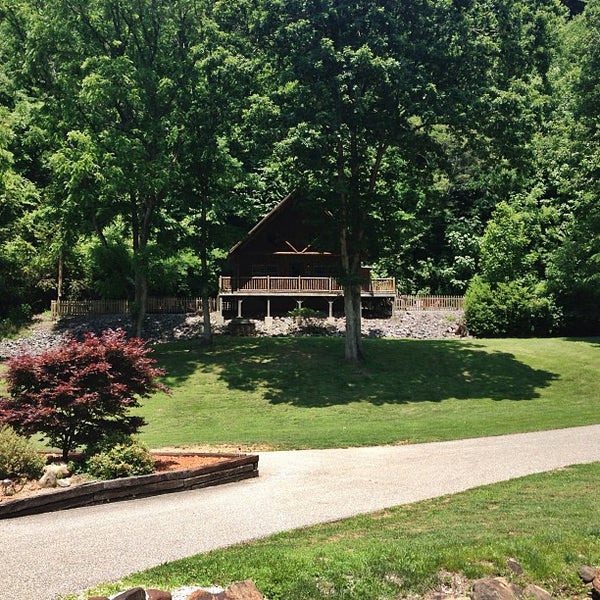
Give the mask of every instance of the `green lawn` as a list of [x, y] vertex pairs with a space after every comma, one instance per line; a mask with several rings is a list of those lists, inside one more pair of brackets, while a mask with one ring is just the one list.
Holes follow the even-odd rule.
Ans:
[[[343, 599], [348, 600], [393, 600], [424, 592], [450, 580], [450, 573], [460, 573], [470, 579], [491, 575], [503, 575], [520, 584], [537, 583], [559, 598], [585, 598], [586, 590], [576, 575], [581, 564], [600, 565], [600, 504], [597, 500], [600, 464], [566, 468], [554, 473], [531, 476], [428, 501], [393, 508], [377, 513], [281, 534], [257, 541], [167, 564], [129, 577], [115, 585], [104, 586], [93, 591], [110, 593], [137, 586], [171, 589], [190, 584], [226, 586], [235, 581], [252, 578], [269, 600]], [[506, 564], [508, 557], [517, 560], [525, 570], [521, 578], [511, 574]]]
[[245, 447], [299, 448], [374, 445], [443, 440], [600, 423], [600, 339], [410, 340], [365, 339], [366, 364], [358, 367], [344, 364], [342, 338], [218, 338], [209, 349], [197, 342], [181, 342], [156, 346], [156, 357], [168, 373], [164, 380], [174, 391], [170, 397], [161, 394], [145, 401], [141, 412], [149, 422], [141, 437], [152, 447], [204, 444], [233, 444]]

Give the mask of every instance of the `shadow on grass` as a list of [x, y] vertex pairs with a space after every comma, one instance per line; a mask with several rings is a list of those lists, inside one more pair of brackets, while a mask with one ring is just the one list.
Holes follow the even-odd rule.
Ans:
[[406, 340], [364, 339], [367, 362], [359, 366], [347, 365], [343, 358], [343, 338], [218, 338], [212, 348], [171, 344], [159, 350], [160, 363], [166, 368], [172, 385], [182, 382], [194, 371], [214, 372], [232, 389], [251, 391], [261, 388], [266, 399], [273, 404], [288, 404], [310, 408], [349, 404], [355, 402], [369, 402], [375, 405], [416, 402], [437, 402], [451, 398], [525, 401], [538, 398], [540, 389], [549, 386], [558, 376], [551, 372], [534, 369], [508, 353], [495, 351], [473, 342], [449, 340]]
[[568, 337], [562, 338], [566, 341], [571, 342], [581, 342], [595, 345], [600, 346], [600, 337], [592, 336], [594, 337]]

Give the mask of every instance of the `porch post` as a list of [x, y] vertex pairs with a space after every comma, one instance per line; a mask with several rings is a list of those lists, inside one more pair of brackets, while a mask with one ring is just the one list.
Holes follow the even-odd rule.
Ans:
[[238, 312], [237, 317], [240, 318], [242, 317], [242, 307], [243, 299], [238, 299], [237, 306], [238, 304]]
[[301, 309], [302, 307], [303, 300], [296, 300], [298, 309]]
[[329, 321], [333, 321], [333, 308], [334, 300], [328, 300], [329, 308], [329, 314], [328, 319]]
[[219, 295], [217, 299], [218, 306], [217, 309], [217, 324], [222, 325], [224, 324], [223, 307], [223, 300], [221, 295]]
[[271, 306], [271, 302], [270, 298], [267, 298], [266, 303], [267, 301], [267, 311], [265, 319], [265, 325], [269, 326], [273, 324], [273, 319], [271, 316], [271, 311], [270, 313]]

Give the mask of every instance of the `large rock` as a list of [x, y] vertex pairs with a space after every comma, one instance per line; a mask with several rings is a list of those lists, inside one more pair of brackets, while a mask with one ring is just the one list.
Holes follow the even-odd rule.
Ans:
[[223, 600], [263, 600], [264, 598], [263, 594], [259, 591], [255, 584], [250, 580], [235, 583], [228, 587], [224, 592]]
[[187, 600], [265, 600], [262, 594], [251, 580], [246, 580], [241, 582], [237, 582], [231, 585], [223, 591], [217, 593], [213, 593], [206, 590], [198, 590], [189, 595]]
[[154, 589], [147, 589], [146, 592], [147, 596], [147, 600], [172, 600], [172, 595], [170, 592]]
[[69, 471], [67, 465], [63, 463], [52, 463], [45, 466], [43, 476], [37, 481], [41, 488], [52, 488], [57, 486], [57, 480], [68, 475]]
[[509, 582], [504, 578], [497, 577], [495, 578], [484, 578], [476, 581], [473, 585], [472, 600], [516, 600], [522, 595], [523, 591], [521, 587]]
[[207, 590], [202, 589], [192, 592], [187, 598], [187, 600], [213, 600], [217, 599], [220, 600], [223, 592], [217, 593], [213, 593]]
[[522, 566], [515, 559], [509, 558], [507, 561], [507, 566], [517, 575], [522, 575], [524, 571], [523, 570]]
[[133, 588], [115, 596], [113, 600], [146, 600], [146, 593], [144, 589], [140, 587], [136, 588]]
[[532, 598], [536, 600], [552, 600], [551, 594], [546, 590], [538, 586], [533, 584], [528, 584], [525, 588], [523, 595], [528, 598]]
[[598, 570], [594, 567], [584, 565], [580, 567], [578, 572], [580, 577], [584, 583], [591, 583], [598, 575]]

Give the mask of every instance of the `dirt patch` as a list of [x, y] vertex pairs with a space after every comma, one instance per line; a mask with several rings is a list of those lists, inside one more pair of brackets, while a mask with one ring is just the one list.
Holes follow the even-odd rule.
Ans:
[[194, 469], [209, 465], [219, 463], [231, 457], [211, 456], [197, 455], [179, 454], [178, 453], [166, 455], [156, 455], [155, 468], [155, 472], [175, 471], [189, 469]]

